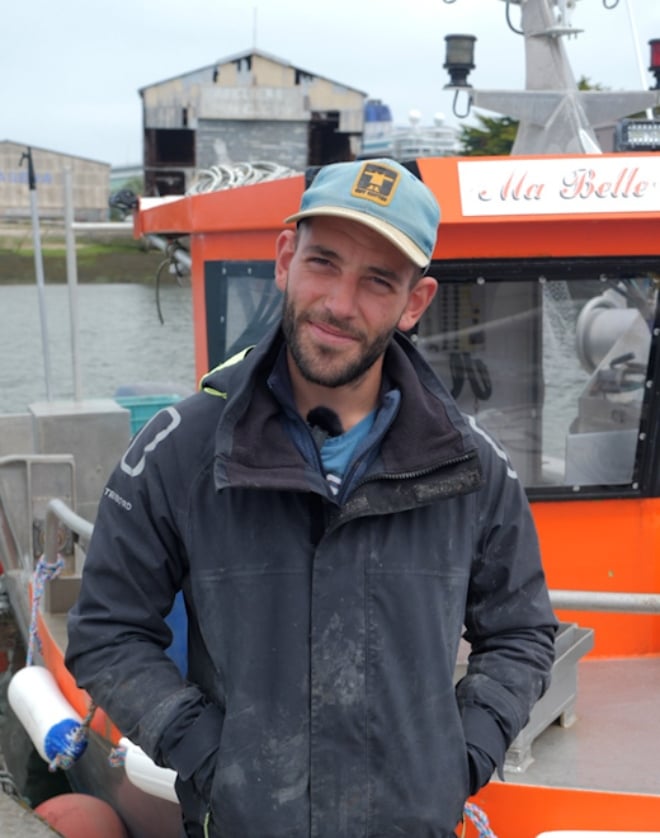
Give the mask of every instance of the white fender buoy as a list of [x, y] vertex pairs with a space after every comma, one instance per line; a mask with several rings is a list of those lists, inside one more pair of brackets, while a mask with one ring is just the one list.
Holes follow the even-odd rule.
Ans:
[[138, 788], [156, 797], [178, 803], [178, 798], [176, 794], [174, 784], [177, 773], [170, 769], [157, 766], [149, 756], [138, 746], [126, 737], [122, 737], [119, 744], [125, 751], [124, 767], [129, 780]]
[[75, 736], [82, 726], [82, 719], [66, 700], [49, 670], [39, 665], [31, 665], [18, 670], [12, 677], [9, 684], [7, 696], [10, 705], [41, 757], [50, 764], [59, 754], [74, 760], [78, 758], [86, 748], [87, 740], [75, 741]]

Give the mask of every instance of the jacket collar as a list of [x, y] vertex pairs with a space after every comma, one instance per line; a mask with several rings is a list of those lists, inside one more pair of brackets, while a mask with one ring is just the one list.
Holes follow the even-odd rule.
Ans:
[[[222, 394], [227, 401], [216, 430], [214, 477], [218, 488], [235, 485], [326, 491], [323, 476], [305, 461], [288, 436], [281, 415], [282, 408], [268, 387], [267, 379], [285, 342], [278, 323], [239, 363], [220, 367], [204, 378], [202, 386]], [[469, 425], [442, 383], [409, 340], [397, 333], [385, 355], [383, 388], [387, 390], [398, 388], [401, 393], [400, 408], [381, 445], [378, 469], [390, 475], [421, 473], [461, 459], [473, 453], [477, 448]]]

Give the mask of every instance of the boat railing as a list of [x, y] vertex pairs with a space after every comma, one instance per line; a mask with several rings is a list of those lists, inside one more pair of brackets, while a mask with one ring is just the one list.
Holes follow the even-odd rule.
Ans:
[[633, 614], [660, 614], [660, 594], [648, 593], [604, 592], [569, 590], [550, 590], [550, 596], [553, 607], [562, 610], [614, 612]]
[[93, 533], [93, 523], [77, 513], [61, 499], [53, 498], [47, 502], [46, 512], [43, 556], [47, 567], [54, 568], [60, 560], [62, 564], [58, 574], [49, 579], [45, 587], [44, 608], [51, 613], [66, 613], [75, 603], [80, 589], [81, 575], [76, 559], [82, 549], [83, 557]]
[[[653, 614], [660, 614], [660, 594], [636, 592], [606, 592], [550, 589], [550, 597], [554, 609], [567, 610]], [[57, 561], [62, 542], [62, 525], [69, 529], [83, 549], [89, 544], [93, 530], [93, 523], [79, 515], [60, 499], [51, 499], [47, 506], [45, 541], [45, 559], [51, 565]], [[70, 574], [75, 572], [75, 567], [68, 563], [62, 573]]]
[[[93, 523], [82, 517], [60, 499], [52, 499], [47, 503], [44, 557], [49, 564], [55, 564], [60, 556], [62, 540], [62, 524], [74, 534], [74, 540], [78, 542], [83, 549], [87, 547], [91, 538], [93, 530]], [[75, 565], [70, 561], [65, 566], [64, 573], [75, 573]]]
[[54, 495], [65, 496], [70, 503], [76, 504], [76, 478], [74, 457], [68, 454], [35, 454], [0, 455], [0, 505], [3, 537], [0, 541], [1, 556], [7, 570], [32, 570], [45, 548], [45, 508], [48, 498]]

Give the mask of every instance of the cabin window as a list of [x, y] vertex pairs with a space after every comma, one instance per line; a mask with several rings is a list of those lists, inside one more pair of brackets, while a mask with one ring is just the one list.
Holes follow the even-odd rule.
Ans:
[[274, 261], [247, 262], [243, 261], [206, 261], [205, 266], [205, 295], [207, 326], [207, 345], [210, 369], [243, 349], [255, 344], [275, 322], [281, 311], [282, 297], [274, 282]]
[[471, 414], [504, 446], [527, 489], [561, 495], [635, 489], [641, 450], [650, 430], [645, 427], [645, 399], [649, 398], [651, 333], [657, 321], [658, 273], [660, 266], [628, 259], [625, 264], [578, 262], [522, 265], [496, 264], [436, 264], [430, 272], [440, 279], [440, 290], [413, 338], [465, 412]]
[[[653, 377], [651, 343], [652, 330], [660, 330], [658, 295], [660, 260], [626, 258], [625, 262], [598, 260], [433, 263], [430, 273], [439, 280], [439, 291], [412, 338], [465, 412], [471, 414], [504, 447], [531, 497], [599, 496], [639, 491], [640, 468], [649, 462], [656, 429], [650, 404]], [[282, 299], [274, 283], [274, 261], [206, 261], [205, 266], [206, 333], [210, 369], [261, 338], [280, 316]]]

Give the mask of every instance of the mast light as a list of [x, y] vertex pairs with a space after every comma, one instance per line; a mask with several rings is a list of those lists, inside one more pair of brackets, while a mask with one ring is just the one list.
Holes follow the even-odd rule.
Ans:
[[446, 47], [446, 56], [444, 66], [450, 75], [450, 83], [445, 87], [470, 87], [466, 77], [475, 66], [474, 61], [474, 46], [476, 39], [474, 35], [458, 34], [445, 35]]
[[649, 44], [651, 48], [651, 63], [649, 69], [656, 77], [656, 82], [655, 89], [660, 89], [660, 38], [649, 40]]

